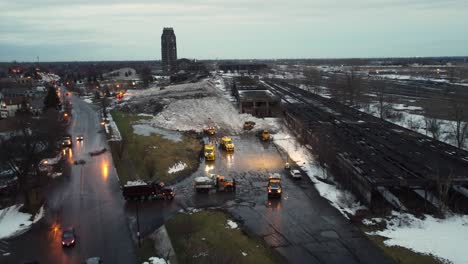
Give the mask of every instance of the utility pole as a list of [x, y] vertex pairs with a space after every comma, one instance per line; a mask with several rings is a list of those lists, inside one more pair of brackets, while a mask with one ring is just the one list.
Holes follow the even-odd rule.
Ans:
[[140, 249], [141, 245], [140, 238], [140, 234], [139, 217], [139, 212], [138, 207], [139, 201], [136, 201], [136, 211], [137, 227], [137, 232], [138, 246]]

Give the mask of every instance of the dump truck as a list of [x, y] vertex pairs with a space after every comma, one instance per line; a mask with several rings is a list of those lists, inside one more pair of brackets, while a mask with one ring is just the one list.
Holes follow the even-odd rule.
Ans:
[[281, 178], [280, 174], [276, 173], [269, 176], [267, 188], [268, 198], [280, 198], [282, 193]]
[[246, 121], [243, 126], [243, 129], [246, 130], [252, 130], [254, 128], [255, 124], [255, 122], [251, 121]]
[[223, 137], [222, 139], [221, 137], [220, 146], [221, 148], [227, 151], [234, 151], [234, 144], [232, 143], [232, 139], [229, 137]]
[[215, 127], [211, 126], [204, 128], [203, 130], [205, 134], [210, 135], [215, 135], [216, 131]]
[[194, 187], [197, 193], [206, 193], [210, 191], [211, 190], [222, 191], [231, 192], [235, 191], [236, 187], [236, 184], [234, 179], [223, 177], [225, 176], [212, 174], [210, 176], [196, 177], [194, 180]]
[[270, 135], [268, 131], [267, 130], [264, 130], [260, 133], [260, 137], [262, 141], [269, 141], [270, 139]]
[[134, 183], [128, 183], [121, 187], [123, 196], [124, 196], [125, 200], [135, 200], [158, 199], [168, 199], [172, 200], [175, 196], [175, 191], [173, 187], [167, 186], [162, 182], [158, 183], [150, 182], [152, 183], [148, 183], [141, 181]]
[[215, 147], [212, 145], [205, 145], [204, 150], [204, 152], [205, 160], [210, 161], [214, 161], [215, 159]]

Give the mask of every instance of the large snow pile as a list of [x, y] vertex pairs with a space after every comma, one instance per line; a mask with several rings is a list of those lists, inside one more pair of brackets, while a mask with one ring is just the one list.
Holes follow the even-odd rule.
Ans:
[[[137, 125], [148, 125], [154, 128], [164, 128], [170, 130], [188, 131], [193, 130], [200, 132], [208, 125], [214, 125], [218, 130], [222, 129], [234, 134], [243, 132], [243, 125], [245, 121], [252, 121], [256, 123], [254, 130], [265, 129], [274, 132], [278, 130], [276, 119], [266, 118], [264, 119], [256, 118], [249, 114], [239, 114], [238, 111], [227, 98], [226, 88], [221, 80], [205, 80], [195, 83], [168, 86], [162, 90], [158, 87], [153, 87], [145, 90], [131, 91], [127, 92], [127, 105], [131, 111], [137, 111], [149, 113], [155, 112], [155, 104], [163, 105], [164, 107], [154, 118], [146, 120], [139, 121]], [[141, 132], [151, 133], [149, 127], [144, 127], [140, 126], [136, 128]], [[153, 130], [156, 133], [160, 133]]]
[[453, 215], [445, 219], [438, 219], [426, 214], [424, 220], [417, 218], [410, 214], [401, 214], [393, 211], [391, 219], [384, 219], [387, 223], [387, 229], [370, 233], [372, 235], [380, 235], [388, 238], [384, 243], [389, 246], [401, 246], [412, 250], [416, 252], [427, 254], [431, 254], [448, 260], [456, 264], [461, 264], [468, 263], [468, 252], [465, 247], [468, 243], [468, 216]]
[[28, 230], [32, 224], [40, 220], [44, 214], [44, 210], [42, 206], [39, 211], [33, 219], [31, 220], [32, 215], [27, 213], [23, 213], [19, 211], [22, 205], [14, 205], [0, 210], [0, 239], [8, 238], [9, 237], [20, 234]]
[[158, 86], [154, 86], [144, 90], [130, 90], [126, 93], [125, 100], [132, 100], [131, 104], [132, 103], [139, 103], [153, 98], [158, 99], [164, 99], [168, 102], [172, 101], [176, 99], [187, 98], [213, 96], [219, 94], [218, 90], [214, 87], [212, 83], [206, 80], [195, 83], [184, 84], [174, 85], [168, 86], [163, 89]]
[[[422, 110], [418, 107], [413, 106], [409, 106], [402, 104], [391, 104], [392, 109], [397, 110], [401, 116], [397, 119], [388, 119], [386, 120], [395, 124], [425, 135], [431, 136], [426, 129], [426, 122], [425, 117], [421, 114], [417, 114]], [[455, 121], [446, 120], [442, 119], [436, 119], [439, 124], [440, 122], [440, 136], [439, 140], [448, 144], [455, 146], [457, 146], [456, 140], [453, 135], [456, 125]], [[379, 117], [379, 108], [378, 103], [371, 103], [368, 108], [362, 108], [358, 110], [365, 112], [374, 116]], [[468, 149], [468, 142], [465, 142], [465, 149]]]
[[302, 145], [298, 143], [294, 137], [287, 133], [282, 133], [274, 134], [273, 139], [274, 143], [288, 153], [289, 157], [303, 169], [314, 183], [315, 181], [315, 188], [317, 189], [321, 196], [325, 198], [347, 218], [351, 215], [355, 214], [357, 210], [366, 208], [349, 192], [341, 190], [335, 185], [328, 184], [316, 179], [316, 177], [327, 178], [325, 171], [315, 160], [309, 151]]
[[175, 164], [171, 167], [169, 168], [168, 173], [171, 174], [184, 170], [187, 166], [187, 164], [183, 162], [179, 161], [179, 162]]
[[278, 131], [276, 119], [264, 119], [256, 118], [249, 114], [239, 114], [232, 104], [224, 98], [218, 97], [206, 97], [197, 99], [187, 99], [175, 101], [170, 104], [160, 113], [156, 117], [149, 121], [152, 125], [172, 130], [176, 130], [187, 131], [191, 130], [202, 131], [208, 124], [208, 122], [213, 122], [217, 128], [225, 129], [234, 133], [240, 133], [243, 129], [243, 125], [245, 121], [251, 121], [256, 122], [255, 129], [266, 129], [270, 131]]

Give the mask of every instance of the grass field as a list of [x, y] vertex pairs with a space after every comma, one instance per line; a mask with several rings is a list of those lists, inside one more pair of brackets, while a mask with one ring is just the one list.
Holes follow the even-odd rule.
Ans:
[[[190, 134], [184, 134], [182, 142], [175, 142], [153, 133], [149, 136], [134, 135], [132, 125], [139, 120], [149, 118], [112, 110], [112, 116], [118, 127], [123, 139], [121, 143], [111, 144], [114, 161], [120, 180], [124, 183], [129, 180], [139, 179], [148, 180], [155, 180], [167, 182], [171, 182], [181, 176], [189, 174], [198, 168], [199, 160], [199, 153], [203, 146], [199, 139]], [[168, 173], [168, 169], [179, 162], [183, 162], [188, 166], [183, 170], [172, 174]]]
[[269, 248], [261, 241], [255, 238], [250, 237], [239, 229], [230, 229], [225, 227], [229, 216], [219, 211], [203, 211], [192, 214], [179, 214], [167, 222], [166, 226], [177, 256], [178, 263], [218, 263], [222, 264], [233, 263], [247, 263], [258, 264], [279, 263]]

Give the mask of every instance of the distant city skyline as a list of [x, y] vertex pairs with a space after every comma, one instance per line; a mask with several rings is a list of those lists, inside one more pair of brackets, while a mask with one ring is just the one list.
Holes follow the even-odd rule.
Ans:
[[211, 0], [183, 0], [179, 1], [147, 0], [77, 0], [73, 1], [45, 0], [38, 1], [26, 0], [11, 1], [0, 0], [0, 61], [36, 61], [38, 55], [41, 61], [161, 60], [160, 38], [163, 27], [173, 27], [177, 34], [178, 58], [214, 59], [336, 58], [381, 57], [468, 56], [468, 36], [465, 32], [468, 27], [468, 0], [357, 0], [353, 1], [343, 0], [328, 1], [324, 0], [243, 0], [233, 1]]

